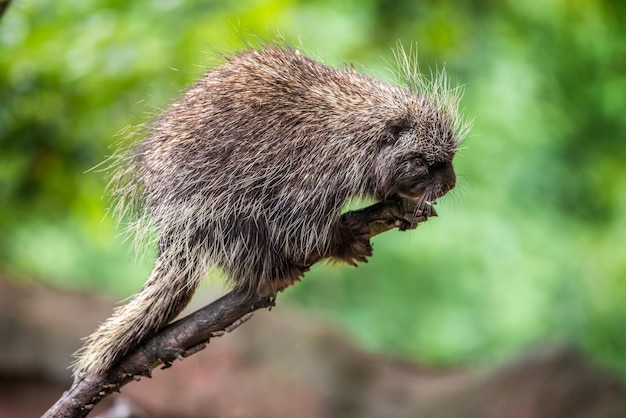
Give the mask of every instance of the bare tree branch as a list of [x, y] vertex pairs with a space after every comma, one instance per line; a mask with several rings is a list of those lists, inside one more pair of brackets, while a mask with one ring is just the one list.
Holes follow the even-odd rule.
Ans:
[[[138, 380], [143, 376], [150, 376], [151, 370], [158, 366], [169, 367], [175, 359], [182, 359], [203, 349], [212, 337], [219, 336], [231, 331], [251, 317], [253, 312], [262, 308], [271, 308], [276, 300], [272, 297], [257, 297], [233, 291], [184, 318], [170, 324], [153, 337], [141, 344], [106, 375], [100, 376], [89, 375], [84, 373], [76, 377], [70, 389], [45, 413], [43, 417], [85, 417], [100, 400], [132, 380]], [[356, 234], [371, 237], [396, 227], [402, 230], [413, 229], [421, 222], [437, 214], [431, 206], [418, 207], [416, 202], [396, 197], [373, 205], [364, 209], [345, 213], [342, 217], [343, 222]], [[319, 261], [321, 257], [313, 256], [306, 261], [311, 265]]]

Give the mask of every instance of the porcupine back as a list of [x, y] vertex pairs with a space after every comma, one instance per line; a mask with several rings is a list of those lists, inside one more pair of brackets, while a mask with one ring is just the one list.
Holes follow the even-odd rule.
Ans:
[[[331, 229], [347, 199], [354, 196], [377, 195], [378, 199], [386, 197], [379, 182], [381, 168], [376, 166], [381, 143], [395, 122], [411, 115], [445, 119], [445, 125], [457, 131], [456, 105], [437, 84], [431, 91], [416, 92], [380, 82], [349, 69], [332, 69], [290, 49], [267, 47], [261, 50], [249, 50], [227, 58], [223, 65], [207, 73], [153, 123], [148, 135], [119, 159], [123, 163], [112, 184], [113, 193], [119, 200], [118, 212], [134, 211], [137, 218], [134, 225], [143, 231], [149, 223], [157, 228], [160, 251], [152, 274], [138, 295], [128, 304], [122, 307], [89, 338], [75, 365], [75, 371], [104, 372], [133, 345], [171, 321], [188, 302], [199, 282], [213, 265], [223, 268], [237, 289], [253, 293], [271, 295], [299, 277], [311, 253], [326, 254]], [[457, 139], [440, 133], [422, 138], [415, 146], [423, 153], [442, 154], [456, 151]], [[421, 81], [406, 62], [406, 76], [419, 85]]]

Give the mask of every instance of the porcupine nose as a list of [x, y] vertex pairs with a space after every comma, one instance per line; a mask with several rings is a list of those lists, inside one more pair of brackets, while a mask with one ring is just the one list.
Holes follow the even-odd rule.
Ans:
[[436, 164], [432, 167], [437, 182], [440, 186], [440, 195], [443, 195], [454, 188], [456, 183], [456, 175], [453, 168], [452, 164], [449, 162], [444, 162]]

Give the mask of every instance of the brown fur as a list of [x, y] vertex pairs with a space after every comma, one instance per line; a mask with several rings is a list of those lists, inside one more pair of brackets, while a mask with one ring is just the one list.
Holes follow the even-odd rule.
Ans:
[[131, 347], [166, 324], [181, 311], [208, 270], [216, 265], [226, 272], [237, 290], [271, 296], [300, 278], [307, 267], [307, 256], [318, 254], [354, 264], [372, 254], [369, 242], [355, 236], [340, 221], [340, 212], [348, 198], [370, 195], [379, 200], [399, 194], [431, 202], [455, 186], [455, 176], [451, 164], [464, 130], [456, 110], [456, 93], [447, 89], [443, 77], [429, 87], [403, 52], [399, 54], [401, 70], [410, 86], [404, 88], [386, 84], [352, 70], [330, 68], [292, 50], [268, 46], [261, 50], [249, 50], [230, 57], [222, 66], [208, 72], [152, 124], [149, 134], [119, 159], [122, 163], [112, 187], [122, 210], [138, 212], [138, 227], [145, 230], [145, 221], [157, 228], [160, 252], [153, 272], [136, 299], [118, 309], [88, 340], [75, 365], [75, 372], [105, 373]]

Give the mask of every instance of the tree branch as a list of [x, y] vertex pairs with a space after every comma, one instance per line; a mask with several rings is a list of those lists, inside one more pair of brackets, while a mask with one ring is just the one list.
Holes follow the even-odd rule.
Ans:
[[[170, 366], [175, 359], [182, 359], [203, 349], [212, 337], [220, 336], [231, 331], [251, 317], [253, 312], [262, 308], [271, 308], [275, 301], [275, 297], [259, 297], [232, 291], [219, 299], [191, 314], [170, 324], [153, 337], [141, 344], [106, 375], [100, 376], [89, 375], [84, 373], [76, 377], [70, 388], [42, 417], [85, 417], [99, 401], [132, 380], [138, 380], [143, 376], [150, 377], [152, 369], [162, 364], [164, 368]], [[403, 230], [416, 228], [419, 223], [437, 214], [432, 206], [419, 206], [416, 201], [395, 197], [360, 210], [345, 213], [342, 217], [343, 222], [356, 234], [372, 237], [396, 227]], [[321, 256], [312, 256], [306, 261], [311, 265], [321, 260]]]

